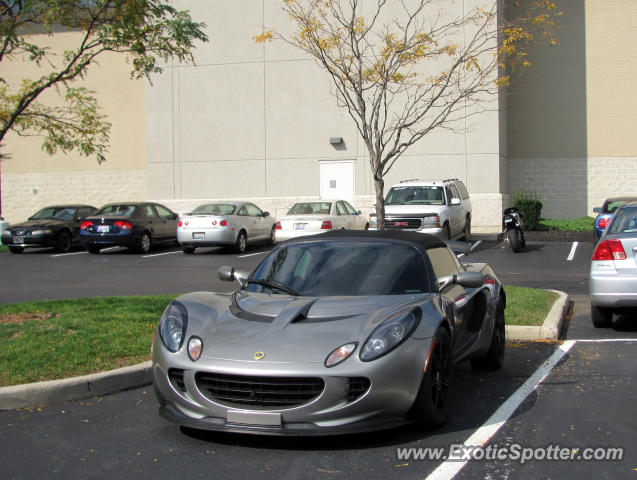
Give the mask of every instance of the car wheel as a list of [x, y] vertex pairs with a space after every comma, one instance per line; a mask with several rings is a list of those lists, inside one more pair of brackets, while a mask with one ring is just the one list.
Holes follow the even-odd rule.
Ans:
[[506, 232], [507, 241], [512, 250], [517, 253], [521, 251], [522, 246], [521, 245], [521, 236], [519, 230], [511, 229]]
[[72, 242], [70, 233], [63, 229], [58, 236], [56, 249], [60, 252], [66, 253], [70, 251]]
[[137, 247], [138, 252], [143, 253], [147, 253], [150, 251], [151, 247], [151, 237], [149, 233], [148, 232], [144, 232], [140, 238]]
[[195, 248], [197, 247], [188, 246], [184, 246], [183, 245], [182, 250], [185, 254], [192, 254], [195, 252]]
[[442, 236], [442, 240], [450, 240], [450, 231], [448, 223], [443, 226]]
[[24, 249], [24, 247], [20, 247], [10, 246], [9, 249], [10, 252], [15, 254], [19, 254], [23, 253]]
[[454, 372], [449, 335], [444, 327], [439, 327], [432, 341], [432, 348], [428, 362], [412, 411], [413, 418], [419, 426], [426, 428], [437, 428], [443, 425], [448, 417], [454, 378]]
[[276, 228], [274, 225], [271, 230], [271, 233], [268, 242], [269, 245], [274, 245], [277, 243], [276, 238]]
[[471, 360], [471, 364], [474, 369], [490, 369], [495, 370], [501, 368], [503, 364], [506, 338], [505, 337], [505, 316], [502, 302], [498, 302], [496, 309], [496, 315], [490, 346], [486, 354], [480, 357]]
[[471, 231], [471, 219], [468, 215], [466, 218], [465, 225], [463, 229], [465, 240], [466, 241], [470, 241]]
[[88, 252], [92, 254], [98, 254], [100, 251], [101, 250], [99, 246], [93, 245], [88, 245], [87, 248]]
[[234, 252], [237, 253], [241, 253], [245, 252], [246, 249], [247, 239], [246, 233], [242, 230], [243, 231], [240, 231], [238, 235], [235, 243], [233, 247]]
[[366, 223], [364, 230], [367, 230], [365, 231], [369, 230], [369, 223]]
[[609, 308], [597, 307], [591, 304], [591, 316], [594, 327], [599, 328], [606, 328], [611, 326], [612, 320], [613, 310]]

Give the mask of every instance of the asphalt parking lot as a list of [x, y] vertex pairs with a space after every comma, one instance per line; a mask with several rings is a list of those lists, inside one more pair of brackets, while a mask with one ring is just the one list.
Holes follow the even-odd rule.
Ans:
[[[33, 478], [37, 476], [68, 478], [140, 477], [167, 478], [181, 476], [224, 478], [453, 478], [625, 478], [635, 474], [637, 450], [632, 439], [637, 428], [637, 402], [633, 377], [637, 351], [637, 328], [626, 316], [616, 319], [615, 329], [594, 329], [591, 325], [587, 292], [588, 263], [592, 253], [592, 244], [530, 242], [526, 252], [515, 254], [503, 244], [482, 241], [465, 261], [488, 261], [506, 284], [565, 290], [574, 302], [563, 336], [566, 341], [560, 346], [552, 342], [508, 344], [504, 369], [493, 373], [473, 372], [467, 364], [458, 366], [454, 413], [448, 425], [436, 432], [421, 432], [406, 428], [365, 435], [315, 439], [285, 439], [182, 431], [157, 416], [157, 404], [150, 386], [87, 401], [0, 412], [0, 446], [4, 478]], [[79, 252], [62, 256], [43, 250], [18, 255], [0, 254], [0, 303], [41, 299], [134, 294], [175, 293], [197, 290], [231, 290], [234, 285], [217, 280], [217, 268], [223, 264], [250, 271], [268, 250], [256, 248], [239, 256], [214, 249], [204, 249], [191, 256], [170, 248], [141, 255], [113, 249], [95, 256]], [[598, 449], [621, 448], [622, 460], [586, 460], [579, 458], [588, 448]], [[566, 448], [574, 458], [553, 460], [547, 457]], [[513, 454], [518, 447], [535, 458], [524, 461]], [[434, 459], [427, 456], [442, 447], [442, 458]], [[477, 443], [491, 448], [490, 452], [468, 447]], [[477, 459], [463, 459], [472, 448]], [[542, 370], [543, 361], [554, 360]]]

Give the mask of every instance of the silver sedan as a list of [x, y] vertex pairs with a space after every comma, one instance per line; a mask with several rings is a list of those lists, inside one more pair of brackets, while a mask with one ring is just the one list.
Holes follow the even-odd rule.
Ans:
[[276, 241], [282, 241], [303, 236], [343, 229], [350, 230], [365, 230], [369, 228], [367, 220], [345, 200], [321, 200], [315, 201], [295, 203], [284, 217], [280, 218], [276, 223]]
[[275, 243], [275, 222], [268, 212], [264, 212], [254, 204], [247, 202], [226, 202], [200, 205], [190, 213], [180, 217], [177, 229], [177, 238], [185, 254], [192, 254], [197, 247], [212, 246], [230, 246], [238, 253], [244, 252], [248, 243], [261, 242]]
[[624, 205], [617, 211], [598, 242], [592, 259], [589, 280], [589, 286], [591, 301], [591, 315], [594, 326], [598, 328], [611, 326], [613, 312], [622, 307], [637, 307], [637, 202], [632, 202]]

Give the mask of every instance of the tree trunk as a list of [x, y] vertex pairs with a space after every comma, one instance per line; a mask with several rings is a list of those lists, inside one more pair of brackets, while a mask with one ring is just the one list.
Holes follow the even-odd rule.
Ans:
[[381, 178], [375, 178], [374, 180], [376, 196], [376, 205], [377, 227], [378, 230], [385, 230], [385, 219], [384, 196], [384, 181], [381, 176]]

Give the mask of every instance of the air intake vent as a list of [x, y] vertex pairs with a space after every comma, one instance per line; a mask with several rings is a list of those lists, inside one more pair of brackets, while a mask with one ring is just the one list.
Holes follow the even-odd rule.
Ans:
[[350, 377], [348, 380], [348, 396], [347, 398], [348, 402], [353, 402], [359, 398], [369, 390], [371, 384], [369, 379], [362, 377]]
[[186, 388], [184, 380], [184, 370], [180, 369], [169, 369], [168, 375], [170, 382], [175, 389], [181, 392], [186, 392]]

